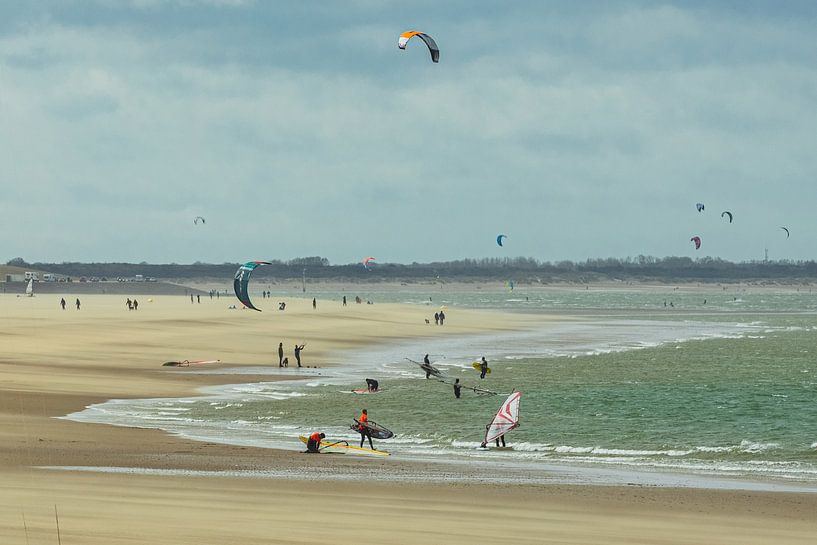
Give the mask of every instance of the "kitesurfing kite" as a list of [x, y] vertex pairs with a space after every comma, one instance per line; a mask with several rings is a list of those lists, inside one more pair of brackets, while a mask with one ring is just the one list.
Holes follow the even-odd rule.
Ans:
[[695, 249], [698, 250], [701, 246], [701, 238], [698, 236], [693, 236], [690, 240], [692, 243], [693, 241], [695, 245]]
[[790, 237], [790, 233], [788, 228], [784, 227], [781, 227], [781, 229], [785, 231], [787, 235], [787, 240]]
[[201, 216], [197, 216], [194, 220], [194, 225], [198, 225], [200, 221], [201, 224], [206, 224], [205, 218]]
[[496, 241], [498, 245], [498, 246], [503, 247], [503, 239], [509, 238], [506, 236], [508, 235], [501, 234], [497, 236]]
[[376, 259], [375, 257], [369, 256], [364, 258], [361, 262], [363, 265], [365, 269], [370, 270], [370, 265], [376, 265], [375, 261]]
[[234, 289], [236, 296], [245, 307], [261, 312], [252, 303], [249, 297], [248, 286], [252, 271], [259, 266], [272, 264], [270, 262], [260, 261], [251, 261], [242, 265], [237, 271], [234, 280]]
[[732, 223], [733, 219], [733, 215], [732, 213], [728, 211], [724, 211], [723, 213], [722, 211], [721, 217], [728, 216], [729, 223]]
[[481, 446], [486, 447], [488, 443], [497, 439], [519, 426], [519, 408], [521, 392], [513, 392], [507, 398], [498, 411], [496, 415], [488, 425], [486, 429], [485, 437]]
[[700, 212], [704, 211], [705, 207], [703, 203], [696, 203], [696, 208], [698, 212]]
[[424, 33], [417, 31], [407, 31], [400, 35], [398, 41], [398, 47], [403, 50], [405, 50], [408, 43], [415, 36], [423, 40], [427, 46], [430, 52], [432, 61], [435, 63], [439, 63], [439, 49], [432, 37]]

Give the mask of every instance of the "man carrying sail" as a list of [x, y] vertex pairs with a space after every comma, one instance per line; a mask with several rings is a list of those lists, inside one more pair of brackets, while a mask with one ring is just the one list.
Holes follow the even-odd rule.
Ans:
[[363, 409], [360, 417], [356, 419], [357, 425], [358, 430], [361, 435], [360, 446], [362, 448], [364, 444], [364, 441], [367, 437], [371, 449], [376, 450], [373, 446], [372, 442], [371, 431], [368, 426], [368, 416], [367, 409]]

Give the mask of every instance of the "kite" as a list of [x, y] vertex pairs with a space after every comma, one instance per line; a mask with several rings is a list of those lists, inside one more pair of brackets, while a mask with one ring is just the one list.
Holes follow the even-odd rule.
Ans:
[[403, 50], [405, 50], [408, 43], [412, 38], [416, 36], [423, 40], [427, 46], [431, 55], [431, 58], [434, 63], [439, 63], [439, 49], [432, 37], [424, 33], [417, 31], [407, 31], [400, 35], [398, 42], [398, 47]]
[[375, 261], [376, 259], [375, 257], [369, 256], [364, 258], [361, 262], [366, 269], [370, 271], [370, 265], [376, 265]]
[[724, 211], [723, 213], [722, 211], [721, 217], [728, 216], [729, 223], [732, 223], [733, 219], [733, 215], [732, 213], [728, 211]]
[[496, 239], [496, 244], [497, 242], [498, 246], [503, 247], [503, 238], [508, 238], [507, 235], [501, 234], [499, 235], [498, 235]]
[[261, 312], [252, 303], [249, 297], [248, 290], [248, 286], [251, 274], [254, 269], [263, 265], [270, 265], [270, 262], [260, 261], [251, 261], [242, 265], [237, 271], [234, 280], [234, 289], [236, 296], [245, 307]]
[[696, 206], [697, 211], [700, 212], [704, 211], [705, 207], [703, 203], [697, 203]]
[[698, 236], [693, 236], [690, 240], [692, 243], [693, 241], [695, 245], [695, 249], [698, 250], [701, 246], [701, 238]]
[[201, 216], [197, 216], [194, 220], [194, 225], [198, 225], [200, 221], [202, 224], [206, 224], [205, 218], [204, 218]]
[[786, 227], [780, 227], [781, 229], [785, 231], [787, 235], [787, 240], [790, 236], [790, 233], [788, 228]]

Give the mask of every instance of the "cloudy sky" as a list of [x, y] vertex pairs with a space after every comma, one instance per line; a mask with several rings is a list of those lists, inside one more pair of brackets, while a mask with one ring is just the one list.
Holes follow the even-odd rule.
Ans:
[[[817, 251], [817, 4], [811, 2], [555, 2], [403, 1], [273, 2], [246, 0], [51, 1], [47, 2], [0, 1], [0, 262], [19, 256], [31, 261], [82, 261], [217, 262], [319, 255], [344, 264], [372, 254], [384, 262], [424, 262], [468, 257], [529, 256], [545, 260], [680, 255], [745, 260], [762, 258], [766, 246], [772, 259], [814, 259]], [[435, 37], [441, 49], [440, 64], [432, 64], [422, 43], [411, 43], [406, 52], [395, 47], [400, 31], [420, 29]], [[704, 246], [696, 253], [689, 237], [701, 235]], [[493, 242], [499, 232], [509, 235], [504, 249]], [[735, 213], [732, 225], [719, 216], [724, 209]], [[192, 224], [198, 214], [207, 218], [206, 226]]]

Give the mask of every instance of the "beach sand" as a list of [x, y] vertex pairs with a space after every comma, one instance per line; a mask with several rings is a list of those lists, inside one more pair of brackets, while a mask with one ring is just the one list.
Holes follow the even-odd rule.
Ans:
[[[128, 312], [123, 295], [83, 295], [81, 310], [59, 310], [59, 296], [19, 297], [4, 295], [0, 303], [0, 543], [56, 543], [55, 504], [58, 508], [62, 544], [299, 543], [329, 541], [348, 543], [813, 543], [817, 535], [817, 494], [807, 494], [637, 487], [548, 485], [534, 486], [484, 484], [472, 481], [454, 484], [329, 481], [251, 477], [115, 474], [44, 469], [40, 466], [79, 466], [217, 471], [291, 469], [302, 474], [313, 468], [367, 468], [379, 472], [422, 471], [422, 465], [393, 458], [386, 461], [349, 456], [307, 456], [291, 451], [204, 443], [174, 437], [160, 431], [73, 422], [55, 418], [111, 398], [193, 395], [200, 385], [246, 381], [247, 376], [190, 374], [187, 368], [161, 367], [168, 360], [222, 359], [221, 367], [277, 364], [277, 343], [282, 340], [293, 366], [292, 344], [307, 342], [303, 355], [305, 365], [342, 367], [341, 350], [426, 336], [461, 335], [497, 330], [515, 330], [554, 318], [449, 309], [445, 327], [424, 324], [436, 308], [408, 305], [340, 305], [339, 301], [319, 301], [315, 312], [308, 300], [288, 300], [287, 311], [226, 310], [235, 300], [230, 297], [193, 303], [185, 297], [140, 297], [140, 311]], [[253, 380], [274, 380], [254, 375]]]

